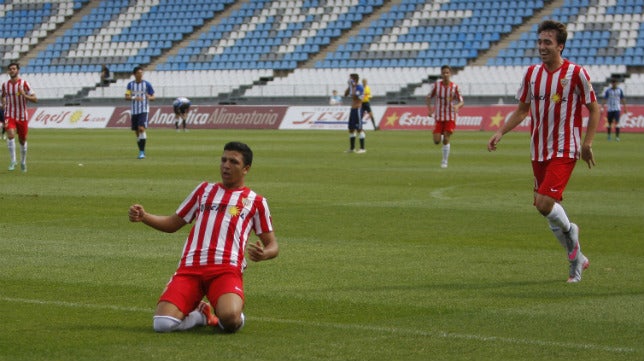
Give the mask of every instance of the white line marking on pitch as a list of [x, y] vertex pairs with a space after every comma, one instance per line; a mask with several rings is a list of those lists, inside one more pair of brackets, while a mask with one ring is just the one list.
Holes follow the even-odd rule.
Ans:
[[[384, 333], [403, 334], [426, 337], [436, 337], [450, 339], [472, 340], [482, 342], [494, 342], [503, 343], [580, 349], [595, 350], [616, 353], [632, 353], [637, 351], [629, 347], [615, 347], [592, 344], [558, 342], [491, 336], [486, 336], [456, 333], [439, 331], [433, 332], [418, 330], [387, 327], [366, 326], [351, 324], [342, 324], [326, 322], [316, 322], [282, 319], [263, 317], [250, 317], [249, 320], [253, 320], [265, 322], [321, 327], [351, 330], [359, 330]], [[76, 303], [60, 301], [49, 301], [17, 298], [0, 296], [0, 301], [34, 304], [59, 306], [64, 307], [94, 309], [105, 309], [117, 311], [132, 312], [154, 313], [154, 308], [132, 307]]]

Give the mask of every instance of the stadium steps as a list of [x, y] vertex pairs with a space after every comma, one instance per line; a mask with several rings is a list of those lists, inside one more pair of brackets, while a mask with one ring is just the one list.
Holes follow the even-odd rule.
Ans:
[[90, 92], [98, 87], [98, 83], [97, 86], [91, 87], [84, 87], [79, 90], [76, 94], [72, 95], [64, 95], [63, 99], [65, 106], [73, 106], [80, 105], [82, 100], [87, 98], [87, 97]]
[[[368, 27], [371, 21], [379, 18], [381, 14], [390, 11], [392, 6], [401, 3], [401, 0], [384, 0], [382, 5], [376, 10], [364, 17], [356, 26], [342, 32], [340, 36], [332, 40], [330, 44], [325, 47], [321, 47], [318, 53], [303, 62], [299, 62], [297, 69], [278, 70], [273, 71], [274, 77], [280, 78], [287, 77], [296, 70], [306, 68], [314, 68], [316, 63], [323, 60], [328, 53], [336, 51], [341, 44], [345, 44], [350, 40], [352, 36], [358, 35], [361, 29]], [[246, 91], [254, 86], [259, 86], [268, 84], [272, 79], [263, 78], [256, 82], [251, 86], [242, 86], [225, 95], [229, 98], [231, 103], [240, 100], [244, 100], [241, 97]]]
[[189, 45], [191, 41], [198, 40], [200, 36], [213, 26], [219, 25], [223, 19], [227, 19], [236, 11], [242, 8], [242, 6], [251, 0], [247, 0], [245, 1], [236, 1], [230, 5], [226, 5], [225, 9], [220, 13], [216, 13], [214, 17], [208, 21], [204, 21], [203, 25], [199, 27], [196, 27], [190, 35], [185, 37], [181, 40], [173, 44], [171, 48], [158, 57], [152, 60], [149, 64], [145, 65], [146, 70], [158, 70], [156, 66], [167, 62], [169, 57], [178, 55], [179, 51]]
[[521, 25], [517, 27], [509, 34], [504, 37], [498, 42], [479, 55], [469, 66], [485, 66], [489, 60], [497, 57], [502, 49], [506, 49], [512, 41], [515, 41], [520, 39], [521, 34], [531, 31], [532, 26], [539, 23], [546, 18], [550, 18], [555, 9], [562, 7], [566, 1], [563, 0], [546, 0], [542, 9], [535, 12], [531, 18], [525, 19]]
[[408, 101], [417, 99], [414, 93], [415, 89], [421, 86], [423, 83], [415, 83], [413, 84], [408, 84], [404, 87], [399, 90], [401, 91], [393, 92], [387, 92], [384, 98], [387, 99], [387, 104], [406, 104]]
[[358, 35], [363, 28], [369, 28], [371, 21], [376, 20], [384, 13], [390, 12], [393, 5], [398, 5], [403, 1], [399, 0], [384, 0], [383, 5], [378, 8], [374, 7], [374, 11], [367, 15], [358, 23], [353, 23], [354, 26], [342, 32], [340, 36], [332, 40], [330, 44], [324, 48], [320, 48], [320, 51], [303, 63], [299, 64], [299, 68], [315, 68], [315, 64], [318, 62], [323, 61], [328, 54], [336, 52], [340, 45], [346, 45], [351, 38]]
[[48, 46], [54, 43], [56, 39], [63, 36], [67, 30], [71, 29], [73, 26], [85, 16], [90, 14], [93, 9], [99, 7], [101, 2], [99, 1], [86, 1], [81, 9], [74, 12], [63, 24], [47, 34], [46, 38], [41, 41], [21, 57], [19, 61], [22, 64], [26, 65], [40, 53], [46, 50]]
[[[360, 22], [355, 22], [351, 28], [343, 31], [339, 37], [332, 39], [331, 43], [325, 47], [321, 47], [318, 53], [310, 57], [306, 60], [298, 63], [297, 69], [281, 70], [275, 70], [273, 73], [275, 77], [280, 78], [286, 77], [298, 69], [308, 69], [315, 68], [316, 63], [325, 59], [328, 54], [336, 51], [340, 45], [345, 44], [354, 36], [357, 36], [363, 28], [367, 28], [372, 21], [377, 19], [384, 13], [391, 11], [392, 6], [401, 4], [402, 0], [384, 0], [382, 5], [369, 14], [364, 16]], [[229, 95], [232, 99], [239, 95], [243, 95], [246, 90], [252, 88], [252, 86], [248, 86], [243, 89], [237, 89]], [[267, 84], [274, 79], [262, 79], [254, 84], [254, 86], [259, 86]], [[398, 94], [394, 96], [400, 97]]]
[[[247, 90], [248, 90], [255, 86], [261, 86], [265, 85], [274, 80], [274, 76], [269, 77], [261, 77], [257, 80], [254, 81], [252, 85], [242, 85], [228, 93], [223, 94], [219, 94], [219, 98], [226, 99], [218, 103], [224, 105], [237, 104], [237, 102], [242, 102], [247, 100], [247, 98], [243, 97]], [[279, 72], [273, 71], [273, 75]], [[294, 71], [292, 70], [287, 72], [290, 73]], [[286, 74], [282, 76], [287, 76]]]

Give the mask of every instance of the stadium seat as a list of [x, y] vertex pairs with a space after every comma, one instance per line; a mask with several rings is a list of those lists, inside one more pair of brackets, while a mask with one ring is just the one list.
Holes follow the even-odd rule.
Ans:
[[[323, 69], [336, 67], [368, 69], [382, 67], [390, 69], [439, 66], [446, 62], [463, 69], [493, 46], [544, 5], [543, 0], [499, 1], [485, 0], [476, 2], [454, 1], [436, 7], [428, 0], [403, 0], [390, 8], [382, 7], [383, 1], [364, 2], [339, 0], [326, 3], [306, 2], [295, 8], [290, 1], [256, 1], [239, 3], [223, 13], [232, 0], [187, 0], [180, 5], [169, 2], [148, 2], [142, 5], [123, 0], [96, 2], [87, 14], [59, 36], [51, 39], [52, 45], [34, 56], [24, 67], [25, 72], [42, 72], [65, 71], [84, 73], [96, 72], [97, 62], [107, 62], [115, 72], [129, 72], [136, 63], [148, 64], [155, 61], [157, 71], [232, 69], [237, 68], [297, 71], [302, 64], [322, 51], [324, 60], [309, 65]], [[570, 36], [565, 55], [598, 65], [641, 65], [644, 37], [640, 35], [642, 6], [640, 1], [613, 2], [601, 0], [592, 4], [588, 1], [568, 0], [554, 9], [553, 16], [567, 23]], [[0, 42], [5, 62], [22, 57], [89, 2], [89, 0], [56, 3], [36, 2], [22, 9], [13, 10], [0, 17]], [[491, 66], [522, 66], [535, 61], [536, 33], [534, 26], [485, 63]], [[181, 13], [186, 7], [194, 10], [190, 15]], [[14, 20], [16, 14], [21, 14], [21, 21], [14, 25]], [[160, 27], [159, 22], [168, 17], [172, 18]], [[344, 32], [355, 28], [357, 36]], [[180, 40], [195, 39], [183, 46]], [[175, 55], [162, 58], [171, 49]], [[603, 23], [613, 24], [609, 31]]]

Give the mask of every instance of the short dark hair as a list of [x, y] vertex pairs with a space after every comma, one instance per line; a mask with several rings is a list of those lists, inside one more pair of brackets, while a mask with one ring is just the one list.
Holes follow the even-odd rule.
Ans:
[[132, 74], [134, 74], [138, 71], [143, 69], [142, 68], [141, 66], [136, 66], [135, 68], [134, 66], [134, 70], [133, 68]]
[[253, 157], [253, 152], [247, 144], [240, 142], [233, 141], [227, 143], [224, 147], [224, 151], [236, 151], [242, 154], [244, 162], [244, 165], [248, 166], [252, 165]]
[[351, 75], [350, 73], [350, 78], [357, 82], [359, 79], [359, 75], [356, 73], [352, 73]]
[[11, 62], [13, 63], [8, 64], [7, 69], [11, 67], [12, 66], [16, 66], [16, 67], [19, 71], [20, 67], [19, 63], [15, 62]]
[[441, 68], [441, 73], [442, 71], [442, 70], [447, 69], [451, 70], [450, 71], [452, 70], [450, 66], [448, 65], [442, 65]]
[[554, 30], [556, 33], [556, 39], [559, 44], [563, 44], [565, 49], [567, 37], [567, 31], [566, 26], [562, 23], [552, 20], [545, 20], [538, 26], [537, 35], [544, 31], [550, 30]]

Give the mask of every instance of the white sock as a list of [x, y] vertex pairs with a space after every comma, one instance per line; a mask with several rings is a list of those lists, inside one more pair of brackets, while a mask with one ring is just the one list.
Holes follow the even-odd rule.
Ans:
[[562, 230], [557, 226], [549, 222], [549, 225], [551, 230], [559, 242], [562, 247], [568, 251], [567, 241], [565, 236]]
[[450, 152], [451, 144], [452, 143], [449, 143], [447, 144], [442, 146], [442, 161], [447, 163]]
[[27, 149], [27, 147], [28, 149], [26, 140], [23, 146], [21, 143], [21, 164], [26, 164]]
[[565, 249], [569, 252], [573, 251], [569, 247], [567, 242], [567, 238], [564, 233], [564, 230], [570, 231], [571, 226], [568, 218], [563, 207], [559, 203], [555, 203], [552, 210], [546, 217], [548, 221], [550, 228], [557, 239], [564, 249]]
[[142, 132], [138, 134], [140, 135], [139, 136], [138, 139], [140, 140], [147, 139], [147, 137], [146, 132]]
[[153, 316], [153, 327], [156, 332], [167, 332], [188, 330], [197, 326], [202, 326], [207, 324], [206, 316], [198, 310], [190, 312], [183, 320], [180, 320], [170, 316]]
[[197, 326], [203, 326], [207, 324], [207, 320], [205, 315], [197, 309], [189, 313], [181, 322], [177, 330], [185, 330], [193, 328]]
[[561, 228], [562, 231], [567, 232], [569, 231], [571, 227], [570, 222], [563, 208], [559, 203], [555, 203], [550, 213], [546, 217], [551, 225]]
[[10, 156], [10, 161], [11, 163], [15, 163], [16, 162], [15, 145], [15, 138], [13, 139], [9, 139], [7, 140], [7, 144]]
[[177, 330], [181, 322], [182, 321], [178, 319], [170, 316], [153, 316], [153, 327], [154, 331], [159, 332], [171, 332]]

